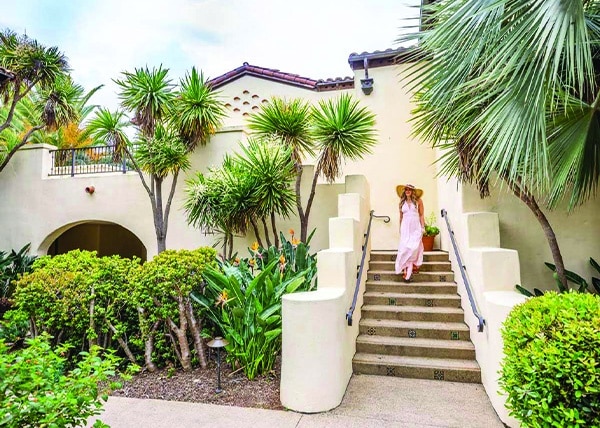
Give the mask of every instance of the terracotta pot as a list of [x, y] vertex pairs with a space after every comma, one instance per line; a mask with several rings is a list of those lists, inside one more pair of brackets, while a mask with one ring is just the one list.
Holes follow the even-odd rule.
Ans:
[[435, 236], [423, 236], [422, 239], [423, 244], [424, 248], [424, 251], [432, 251], [433, 249], [434, 244]]

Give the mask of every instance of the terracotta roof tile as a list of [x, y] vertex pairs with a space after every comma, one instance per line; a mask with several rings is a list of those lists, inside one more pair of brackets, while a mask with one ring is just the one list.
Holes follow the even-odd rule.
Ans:
[[217, 88], [246, 75], [253, 76], [302, 88], [317, 91], [345, 89], [354, 87], [354, 81], [352, 77], [339, 78], [323, 80], [317, 80], [301, 76], [297, 74], [283, 72], [277, 69], [272, 69], [251, 65], [246, 62], [241, 66], [209, 81], [213, 88]]
[[348, 61], [352, 70], [363, 69], [365, 58], [368, 62], [368, 68], [387, 66], [402, 63], [414, 61], [419, 51], [413, 47], [399, 47], [401, 48], [393, 49], [389, 48], [382, 51], [378, 50], [371, 52], [353, 53], [349, 56]]

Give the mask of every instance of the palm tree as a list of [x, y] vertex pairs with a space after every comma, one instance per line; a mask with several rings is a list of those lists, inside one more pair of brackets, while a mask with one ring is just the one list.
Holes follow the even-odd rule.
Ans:
[[554, 208], [560, 200], [567, 199], [569, 210], [583, 203], [596, 193], [600, 172], [600, 130], [598, 111], [600, 96], [598, 55], [600, 46], [600, 2], [585, 0], [572, 0], [568, 2], [516, 0], [444, 0], [427, 7], [434, 25], [415, 36], [420, 43], [414, 62], [403, 78], [415, 92], [414, 133], [446, 152], [441, 160], [444, 173], [477, 185], [482, 196], [487, 195], [489, 182], [496, 175], [530, 208], [540, 223], [548, 240], [561, 286], [566, 287], [564, 264], [554, 232], [534, 195], [540, 195], [549, 208]]
[[4, 81], [0, 88], [0, 93], [3, 105], [7, 106], [7, 111], [0, 126], [0, 134], [11, 126], [17, 106], [31, 91], [35, 87], [40, 89], [42, 106], [36, 122], [27, 130], [18, 143], [10, 145], [0, 161], [0, 172], [4, 169], [17, 150], [27, 143], [32, 134], [44, 128], [54, 130], [68, 122], [76, 119], [76, 113], [69, 103], [70, 89], [66, 78], [69, 70], [66, 58], [56, 47], [47, 48], [36, 41], [25, 36], [20, 36], [9, 30], [4, 30], [0, 35], [0, 67], [10, 70], [14, 78]]
[[[121, 153], [129, 158], [138, 174], [142, 184], [150, 199], [157, 242], [158, 253], [165, 250], [170, 210], [178, 180], [179, 173], [189, 167], [189, 153], [198, 145], [206, 144], [209, 138], [218, 128], [225, 113], [224, 105], [206, 84], [202, 73], [198, 73], [195, 68], [181, 80], [178, 90], [168, 77], [168, 70], [161, 67], [155, 68], [135, 69], [134, 73], [124, 72], [122, 80], [115, 80], [120, 90], [121, 106], [133, 115], [131, 122], [138, 129], [138, 140], [135, 155], [131, 152], [125, 130], [124, 113], [118, 112], [112, 113], [105, 109], [100, 109], [88, 127], [88, 134], [97, 139], [115, 145], [116, 153]], [[167, 197], [163, 198], [163, 183], [168, 176], [172, 176], [171, 185]]]
[[[316, 106], [311, 107], [303, 101], [296, 99], [290, 101], [274, 98], [249, 119], [249, 127], [257, 136], [277, 139], [285, 146], [290, 148], [291, 157], [296, 169], [296, 205], [301, 225], [301, 240], [307, 242], [309, 217], [315, 193], [318, 178], [322, 173], [330, 183], [341, 174], [341, 162], [345, 159], [359, 159], [369, 152], [371, 147], [376, 143], [375, 134], [375, 116], [365, 108], [359, 107], [359, 103], [345, 93], [334, 100], [322, 101]], [[302, 207], [302, 200], [300, 191], [302, 176], [302, 162], [305, 155], [315, 155], [317, 152], [319, 157], [312, 179], [311, 190], [306, 206]]]

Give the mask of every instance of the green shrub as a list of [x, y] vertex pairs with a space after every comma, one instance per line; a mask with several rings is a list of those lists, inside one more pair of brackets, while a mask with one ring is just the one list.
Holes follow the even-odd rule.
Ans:
[[[213, 248], [205, 247], [194, 250], [165, 250], [143, 265], [132, 280], [134, 284], [134, 292], [131, 298], [139, 309], [140, 329], [145, 349], [145, 365], [151, 371], [157, 369], [152, 359], [157, 345], [162, 345], [156, 350], [164, 357], [169, 357], [169, 351], [175, 356], [184, 370], [190, 370], [192, 366], [192, 356], [196, 357], [202, 366], [206, 366], [205, 354], [201, 336], [202, 324], [194, 310], [190, 295], [193, 289], [200, 289], [204, 282], [202, 275], [205, 268], [209, 266], [217, 267], [216, 252]], [[158, 333], [161, 325], [166, 335], [170, 337], [171, 341], [162, 341]], [[190, 337], [196, 355], [191, 353]]]
[[100, 389], [99, 382], [105, 382], [109, 376], [113, 376], [116, 358], [109, 353], [100, 358], [96, 347], [90, 353], [84, 352], [76, 367], [69, 372], [65, 372], [66, 360], [62, 355], [66, 352], [65, 346], [53, 351], [46, 335], [27, 341], [27, 347], [15, 352], [9, 352], [5, 343], [0, 340], [0, 426], [19, 428], [32, 427], [60, 427], [83, 426], [89, 417], [100, 413], [103, 401], [107, 399], [108, 388], [117, 388], [121, 385], [110, 383], [105, 391]]
[[600, 296], [581, 293], [562, 293], [548, 292], [542, 296], [533, 298], [513, 309], [505, 322], [502, 334], [504, 341], [504, 358], [500, 381], [501, 388], [508, 394], [507, 405], [511, 415], [519, 419], [524, 427], [600, 427]]
[[26, 314], [30, 322], [31, 333], [35, 337], [43, 333], [47, 333], [52, 336], [54, 344], [68, 344], [74, 349], [89, 349], [93, 346], [100, 345], [105, 348], [121, 347], [131, 362], [135, 364], [136, 360], [126, 338], [135, 335], [138, 329], [136, 308], [131, 301], [132, 289], [128, 278], [139, 268], [139, 259], [125, 259], [115, 256], [97, 258], [95, 252], [75, 250], [54, 257], [44, 256], [34, 262], [33, 271], [24, 275], [16, 282], [17, 286], [14, 293], [14, 304], [16, 309]]

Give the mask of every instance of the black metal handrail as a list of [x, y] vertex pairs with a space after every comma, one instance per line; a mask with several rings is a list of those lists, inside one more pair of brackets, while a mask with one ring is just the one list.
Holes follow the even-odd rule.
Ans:
[[89, 146], [91, 147], [50, 150], [51, 162], [51, 168], [49, 176], [59, 176], [100, 173], [120, 172], [124, 173], [135, 170], [128, 159], [116, 150], [114, 146]]
[[346, 318], [348, 323], [348, 326], [352, 326], [352, 319], [358, 296], [360, 286], [366, 253], [368, 249], [368, 243], [370, 235], [371, 226], [373, 218], [383, 218], [385, 223], [389, 223], [391, 220], [389, 216], [384, 216], [374, 215], [374, 210], [370, 210], [370, 216], [367, 231], [364, 235], [365, 238], [363, 247], [362, 248], [362, 254], [360, 266], [358, 271], [356, 284], [352, 303], [350, 308], [346, 314]]
[[445, 220], [449, 234], [454, 250], [462, 277], [463, 279], [473, 313], [478, 319], [478, 332], [482, 332], [485, 324], [484, 318], [480, 315], [475, 301], [473, 295], [466, 271], [466, 266], [463, 264], [459, 249], [455, 239], [454, 232], [450, 224], [447, 211], [444, 209], [441, 210], [441, 215]]

